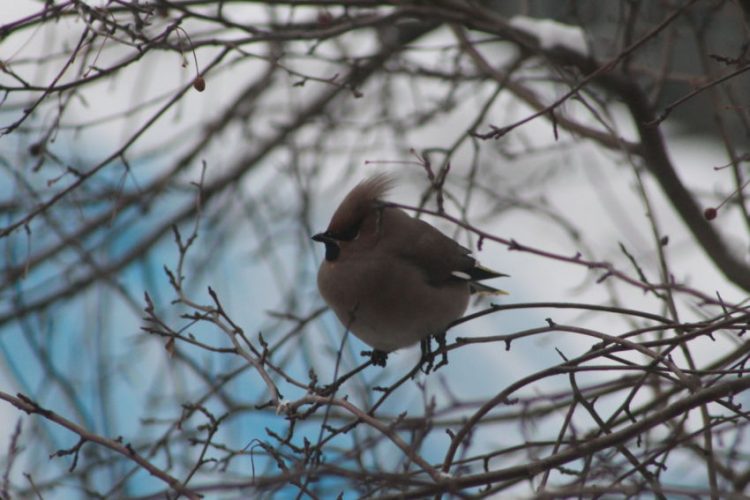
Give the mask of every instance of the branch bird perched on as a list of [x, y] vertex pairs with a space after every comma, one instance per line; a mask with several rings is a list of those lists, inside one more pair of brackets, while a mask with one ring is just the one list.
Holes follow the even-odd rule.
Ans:
[[[423, 356], [420, 365], [429, 361], [427, 372], [432, 366], [431, 337], [435, 335], [441, 348], [445, 346], [445, 332], [450, 323], [462, 316], [468, 305], [470, 294], [477, 292], [506, 293], [478, 282], [505, 275], [480, 266], [467, 249], [426, 222], [412, 217], [399, 208], [387, 205], [383, 198], [394, 182], [387, 175], [376, 175], [360, 183], [349, 192], [335, 211], [325, 232], [314, 235], [312, 239], [325, 245], [325, 257], [319, 269], [317, 282], [321, 295], [343, 324], [360, 339], [374, 349], [370, 354], [373, 364], [385, 366], [387, 353], [420, 342]], [[439, 366], [447, 362], [445, 350]]]

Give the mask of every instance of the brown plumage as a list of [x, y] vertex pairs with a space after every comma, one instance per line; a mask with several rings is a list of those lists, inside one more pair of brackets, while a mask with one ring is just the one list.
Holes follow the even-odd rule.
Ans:
[[468, 250], [424, 221], [409, 216], [404, 210], [384, 204], [383, 199], [394, 181], [385, 175], [376, 175], [362, 182], [350, 191], [335, 211], [325, 232], [315, 235], [313, 239], [325, 244], [326, 252], [318, 274], [318, 285], [321, 295], [348, 329], [382, 355], [383, 365], [386, 353], [443, 333], [450, 323], [461, 316], [466, 309], [471, 291], [495, 291], [474, 281], [503, 275], [479, 266]]

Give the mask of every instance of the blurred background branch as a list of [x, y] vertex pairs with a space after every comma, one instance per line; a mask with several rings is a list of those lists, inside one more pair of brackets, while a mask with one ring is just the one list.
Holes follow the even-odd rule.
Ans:
[[[166, 496], [355, 498], [628, 496], [742, 498], [748, 493], [747, 379], [750, 276], [748, 182], [750, 8], [747, 1], [434, 1], [314, 0], [304, 1], [23, 1], [4, 6], [0, 24], [0, 391], [2, 487], [2, 497], [162, 498]], [[382, 370], [358, 354], [364, 347], [324, 308], [314, 283], [321, 256], [310, 241], [352, 184], [379, 170], [400, 180], [390, 201], [431, 222], [479, 254], [484, 264], [513, 276], [503, 285], [513, 293], [501, 303], [481, 301], [448, 331], [449, 364], [429, 376], [417, 372], [418, 349], [397, 351]]]

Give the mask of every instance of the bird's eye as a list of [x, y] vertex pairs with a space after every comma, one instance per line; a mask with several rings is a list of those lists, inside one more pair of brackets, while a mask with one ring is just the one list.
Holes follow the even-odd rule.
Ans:
[[344, 231], [338, 232], [335, 235], [331, 235], [336, 239], [342, 241], [351, 241], [355, 239], [359, 236], [360, 224], [356, 224], [351, 226]]

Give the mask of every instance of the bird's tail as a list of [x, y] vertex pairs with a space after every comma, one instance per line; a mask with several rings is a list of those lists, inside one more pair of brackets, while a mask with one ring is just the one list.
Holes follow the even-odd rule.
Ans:
[[508, 274], [501, 273], [488, 268], [476, 263], [467, 273], [471, 278], [472, 281], [478, 281], [495, 278], [502, 277], [509, 277]]
[[501, 289], [494, 288], [484, 284], [472, 281], [470, 283], [470, 290], [472, 294], [487, 295], [509, 295], [509, 292]]

